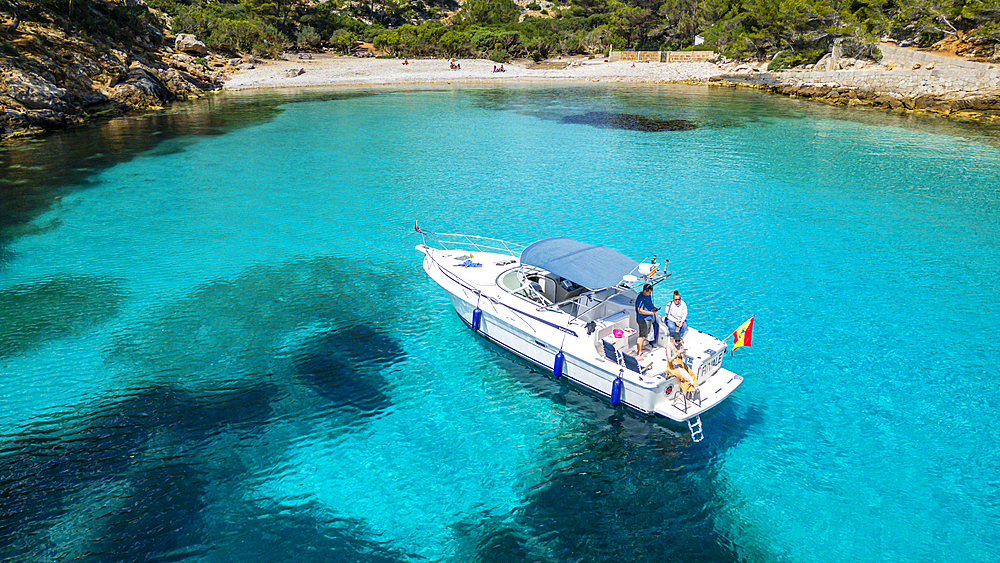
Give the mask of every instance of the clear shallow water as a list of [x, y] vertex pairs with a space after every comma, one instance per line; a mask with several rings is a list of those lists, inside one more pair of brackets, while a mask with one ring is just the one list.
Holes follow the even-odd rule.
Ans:
[[[996, 361], [1000, 323], [1000, 135], [988, 128], [815, 105], [751, 92], [667, 86], [440, 88], [245, 95], [219, 99], [166, 116], [129, 120], [5, 150], [0, 300], [0, 556], [6, 561], [56, 560], [595, 561], [639, 560], [946, 561], [996, 560], [1000, 501]], [[747, 379], [736, 395], [705, 421], [707, 440], [695, 445], [675, 429], [617, 413], [603, 401], [562, 385], [473, 338], [420, 268], [413, 220], [435, 230], [478, 233], [523, 242], [559, 235], [612, 245], [635, 258], [666, 257], [696, 326], [722, 336], [756, 313], [754, 344], [725, 363]], [[695, 122], [696, 130], [649, 133], [580, 124], [577, 117], [596, 111]]]

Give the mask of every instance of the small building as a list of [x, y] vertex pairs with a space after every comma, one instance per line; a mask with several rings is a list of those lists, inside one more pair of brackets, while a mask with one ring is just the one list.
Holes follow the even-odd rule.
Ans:
[[703, 36], [697, 35], [694, 38], [694, 46], [703, 45], [705, 40]]

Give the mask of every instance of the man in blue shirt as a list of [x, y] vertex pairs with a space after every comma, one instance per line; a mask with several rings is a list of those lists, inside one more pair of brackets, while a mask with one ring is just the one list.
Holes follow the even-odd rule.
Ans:
[[636, 313], [638, 327], [637, 350], [638, 348], [637, 356], [641, 357], [647, 336], [654, 320], [654, 313], [659, 309], [654, 304], [651, 296], [653, 288], [652, 284], [645, 284], [644, 288], [635, 301]]

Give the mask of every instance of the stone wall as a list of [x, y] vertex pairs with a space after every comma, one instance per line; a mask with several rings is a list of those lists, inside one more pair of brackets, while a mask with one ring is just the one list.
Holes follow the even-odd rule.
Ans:
[[714, 51], [670, 51], [663, 52], [664, 58], [661, 62], [702, 62], [715, 60], [718, 57]]
[[882, 58], [879, 62], [883, 64], [893, 63], [897, 66], [904, 68], [911, 68], [915, 64], [920, 64], [922, 68], [932, 63], [936, 69], [949, 69], [953, 68], [983, 71], [994, 70], [1000, 68], [996, 65], [966, 60], [961, 58], [943, 56], [924, 51], [918, 51], [910, 49], [905, 49], [882, 43], [878, 46], [882, 54]]
[[621, 61], [662, 62], [662, 51], [621, 51]]
[[957, 68], [936, 68], [932, 70], [904, 70], [898, 69], [888, 70], [830, 71], [823, 72], [807, 71], [803, 72], [791, 71], [774, 73], [780, 83], [799, 86], [821, 84], [836, 87], [844, 87], [869, 92], [890, 92], [908, 96], [953, 93], [957, 94], [968, 93], [995, 92], [1000, 91], [1000, 69], [977, 69]]
[[714, 60], [718, 57], [714, 51], [620, 51], [620, 60], [627, 61], [654, 62], [668, 62], [672, 63], [691, 62], [700, 62]]

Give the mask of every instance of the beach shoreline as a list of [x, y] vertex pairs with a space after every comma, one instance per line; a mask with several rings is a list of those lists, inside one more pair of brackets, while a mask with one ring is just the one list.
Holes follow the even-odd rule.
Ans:
[[542, 83], [562, 84], [592, 82], [648, 84], [696, 84], [763, 89], [777, 95], [805, 98], [826, 104], [854, 106], [861, 105], [895, 111], [926, 113], [965, 120], [1000, 121], [1000, 91], [990, 86], [1000, 80], [999, 70], [939, 69], [914, 67], [901, 69], [874, 63], [852, 64], [852, 68], [823, 72], [794, 70], [768, 72], [766, 63], [710, 62], [660, 63], [604, 60], [585, 56], [562, 57], [537, 63], [521, 60], [502, 64], [504, 72], [493, 72], [502, 66], [487, 59], [461, 59], [456, 61], [460, 68], [451, 70], [448, 59], [363, 58], [322, 53], [288, 53], [280, 59], [243, 63], [223, 84], [223, 90], [235, 91], [329, 87], [459, 84], [492, 85]]
[[[712, 63], [658, 63], [615, 61], [578, 57], [566, 58], [535, 65], [521, 60], [501, 64], [485, 59], [458, 59], [459, 69], [452, 70], [447, 59], [398, 59], [364, 58], [323, 54], [290, 54], [279, 60], [258, 61], [249, 68], [240, 69], [224, 82], [224, 89], [233, 91], [257, 89], [294, 88], [317, 86], [331, 86], [456, 83], [489, 84], [543, 82], [594, 82], [601, 81], [635, 83], [703, 83], [724, 74], [722, 68]], [[502, 67], [504, 72], [493, 72]]]

